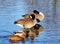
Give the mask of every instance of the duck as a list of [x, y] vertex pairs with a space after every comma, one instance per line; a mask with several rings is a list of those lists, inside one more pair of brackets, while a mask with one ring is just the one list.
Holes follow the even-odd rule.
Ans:
[[33, 14], [32, 13], [29, 17], [31, 18], [21, 19], [20, 19], [14, 22], [14, 24], [15, 24], [23, 28], [30, 28], [34, 26], [37, 22], [35, 18], [35, 15]]
[[[44, 17], [44, 14], [41, 12], [36, 11], [38, 10], [34, 10], [32, 14], [33, 14], [34, 14], [37, 22], [39, 22], [43, 21]], [[28, 16], [32, 15], [30, 14], [26, 14], [21, 16], [24, 18], [31, 18]]]
[[38, 24], [37, 24], [29, 29], [32, 31], [37, 35], [39, 35], [42, 31], [43, 33], [43, 29], [42, 25]]
[[14, 32], [14, 34], [9, 37], [9, 41], [14, 43], [17, 42], [24, 42], [24, 40], [26, 37], [26, 32], [25, 34], [23, 30], [21, 30], [19, 31]]

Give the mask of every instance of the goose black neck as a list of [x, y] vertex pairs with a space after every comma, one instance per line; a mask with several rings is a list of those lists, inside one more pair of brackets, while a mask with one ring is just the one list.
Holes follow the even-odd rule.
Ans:
[[31, 14], [32, 19], [34, 20], [35, 19], [35, 15], [33, 14]]

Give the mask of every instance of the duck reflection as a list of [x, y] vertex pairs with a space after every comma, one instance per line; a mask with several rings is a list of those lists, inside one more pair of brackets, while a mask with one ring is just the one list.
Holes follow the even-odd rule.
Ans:
[[15, 33], [11, 36], [10, 36], [9, 40], [11, 41], [9, 42], [24, 42], [26, 37], [27, 38], [30, 40], [34, 40], [36, 38], [34, 37], [38, 37], [36, 36], [42, 33], [40, 32], [43, 32], [43, 28], [42, 25], [38, 24], [36, 24], [36, 25], [32, 27], [27, 29], [25, 27], [25, 29], [14, 32]]

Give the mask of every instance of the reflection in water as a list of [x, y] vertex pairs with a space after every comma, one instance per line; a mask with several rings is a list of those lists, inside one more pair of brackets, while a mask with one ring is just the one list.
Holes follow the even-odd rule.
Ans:
[[[43, 31], [43, 27], [40, 24], [37, 24], [36, 25], [28, 30], [31, 30], [31, 32], [29, 32], [29, 34], [28, 34], [29, 36], [27, 38], [29, 38], [29, 41], [32, 41], [30, 43], [32, 43], [33, 44], [34, 43], [34, 40], [37, 37], [37, 35], [39, 35]], [[25, 42], [19, 42], [17, 41], [17, 42], [11, 42], [11, 41], [9, 41], [9, 37], [13, 34], [14, 34], [8, 31], [0, 30], [2, 33], [5, 33], [5, 35], [3, 34], [3, 35], [0, 35], [0, 38], [6, 38], [11, 44], [18, 44], [18, 43], [21, 43], [24, 44], [27, 41], [28, 42], [27, 39], [24, 38], [25, 39]], [[35, 34], [36, 36], [32, 37], [32, 34]], [[8, 33], [8, 35], [6, 35], [6, 33]], [[13, 35], [14, 37], [18, 37]], [[15, 38], [15, 39], [19, 39], [19, 38]], [[23, 30], [26, 31], [26, 29]], [[11, 34], [10, 36], [9, 34]], [[32, 33], [32, 32], [34, 32]], [[33, 38], [35, 38], [33, 39]], [[37, 33], [38, 32], [38, 33]], [[4, 36], [3, 35], [4, 35]], [[19, 36], [18, 36], [19, 37]], [[20, 38], [21, 39], [21, 38]]]
[[56, 22], [57, 18], [57, 13], [56, 15], [57, 11], [56, 12], [57, 8], [56, 10], [57, 4], [57, 0], [54, 0], [53, 5], [53, 17], [52, 15], [53, 19], [52, 20], [55, 27], [56, 27], [57, 21]]
[[1, 32], [0, 37], [1, 38], [6, 38], [12, 35], [13, 34], [9, 31], [4, 30], [0, 30], [0, 34]]
[[[30, 43], [34, 43], [34, 40], [39, 34], [41, 34], [42, 31], [43, 31], [43, 27], [40, 24], [36, 24], [35, 26], [32, 27], [32, 28], [29, 28], [29, 29], [23, 29], [23, 31], [20, 30], [16, 32], [12, 36], [10, 36], [10, 41], [11, 43], [19, 43], [19, 42], [25, 43], [26, 41], [28, 42], [27, 39], [29, 39], [29, 41], [32, 41]], [[23, 38], [23, 35], [22, 32], [26, 33], [26, 36]], [[24, 40], [25, 42], [21, 41]], [[29, 32], [27, 33], [28, 30]], [[18, 34], [17, 36], [16, 34]], [[28, 37], [27, 34], [28, 34]], [[25, 39], [25, 38], [27, 38]], [[22, 35], [21, 34], [22, 34]], [[23, 39], [22, 38], [23, 38]]]

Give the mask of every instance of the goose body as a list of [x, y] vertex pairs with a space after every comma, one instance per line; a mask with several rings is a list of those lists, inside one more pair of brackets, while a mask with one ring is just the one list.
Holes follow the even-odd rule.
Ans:
[[[38, 22], [43, 21], [44, 17], [44, 14], [41, 12], [36, 11], [38, 10], [34, 10], [33, 13], [34, 14], [37, 21]], [[31, 18], [29, 16], [32, 14], [27, 14], [25, 15], [21, 15], [25, 18]]]
[[34, 14], [38, 22], [39, 19], [39, 21], [43, 21], [44, 17], [44, 15], [41, 11], [39, 14], [35, 13]]
[[[32, 18], [30, 15], [31, 18], [21, 19], [14, 22], [14, 24], [21, 26], [23, 28], [31, 28], [32, 27], [37, 23], [34, 15], [32, 15]], [[32, 19], [33, 16], [35, 18]]]

